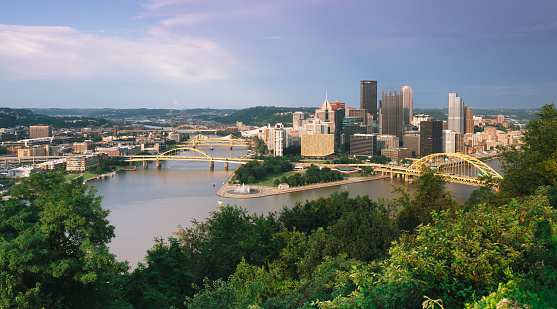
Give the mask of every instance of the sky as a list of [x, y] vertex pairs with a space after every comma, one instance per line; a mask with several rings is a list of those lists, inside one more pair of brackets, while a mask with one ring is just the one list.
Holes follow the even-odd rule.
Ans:
[[534, 108], [557, 101], [557, 0], [418, 0], [94, 0], [21, 0], [2, 3], [0, 13], [0, 106], [16, 108], [245, 108], [255, 106], [320, 107], [324, 100], [345, 102], [348, 106], [360, 107], [360, 80], [378, 80], [379, 100], [382, 91], [397, 90], [408, 84], [414, 91], [414, 108], [447, 108], [449, 92], [455, 92], [472, 108]]

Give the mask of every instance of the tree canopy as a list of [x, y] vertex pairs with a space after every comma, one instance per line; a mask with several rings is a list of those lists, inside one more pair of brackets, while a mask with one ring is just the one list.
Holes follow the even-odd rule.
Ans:
[[108, 211], [101, 208], [100, 203], [101, 198], [96, 196], [94, 190], [88, 190], [81, 177], [66, 183], [61, 173], [36, 173], [10, 189], [11, 198], [0, 203], [0, 274], [2, 307], [93, 308], [112, 305], [116, 297], [112, 288], [119, 275], [125, 272], [127, 268], [126, 264], [117, 262], [114, 256], [108, 252], [107, 244], [114, 235], [114, 227], [108, 224]]
[[518, 149], [512, 146], [503, 150], [502, 154], [501, 166], [505, 176], [501, 183], [500, 190], [509, 198], [529, 195], [534, 193], [539, 186], [554, 185], [557, 181], [557, 111], [554, 104], [545, 104], [536, 115], [537, 117], [528, 123], [522, 140], [524, 144]]

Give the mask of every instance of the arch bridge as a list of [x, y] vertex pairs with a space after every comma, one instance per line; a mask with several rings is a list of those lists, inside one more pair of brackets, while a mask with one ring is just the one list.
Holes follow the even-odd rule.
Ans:
[[244, 164], [252, 160], [250, 159], [239, 157], [218, 157], [212, 156], [205, 152], [192, 147], [179, 147], [167, 151], [158, 155], [139, 155], [131, 156], [125, 161], [132, 162], [143, 162], [143, 166], [147, 167], [149, 162], [156, 162], [156, 167], [160, 168], [162, 161], [174, 160], [179, 161], [205, 161], [210, 163], [210, 169], [214, 170], [214, 162], [223, 162], [226, 171], [229, 163], [240, 164]]
[[396, 177], [403, 177], [408, 181], [419, 176], [423, 166], [437, 170], [444, 179], [449, 182], [457, 183], [475, 186], [484, 186], [483, 176], [490, 177], [495, 180], [502, 179], [502, 176], [485, 163], [473, 157], [464, 154], [456, 153], [438, 153], [429, 155], [415, 161], [408, 167], [393, 165], [372, 165], [376, 171], [380, 171], [384, 174], [390, 174], [391, 178]]
[[200, 134], [191, 139], [183, 143], [186, 146], [195, 148], [199, 146], [225, 146], [231, 149], [234, 147], [249, 147], [249, 142], [244, 139], [240, 138], [236, 138], [231, 135], [224, 137], [217, 138], [213, 137], [208, 137]]

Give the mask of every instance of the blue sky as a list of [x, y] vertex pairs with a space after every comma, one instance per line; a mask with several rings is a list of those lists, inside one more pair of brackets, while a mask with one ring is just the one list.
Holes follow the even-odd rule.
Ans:
[[379, 89], [393, 90], [409, 84], [414, 90], [414, 107], [447, 107], [447, 93], [456, 91], [471, 108], [529, 108], [557, 102], [557, 0], [484, 0], [480, 1], [426, 0], [177, 0], [101, 0], [91, 1], [61, 0], [5, 1], [0, 10], [0, 106], [14, 107], [153, 108], [242, 108], [261, 105], [288, 106], [320, 106], [327, 95], [330, 101], [338, 100], [354, 107], [359, 107], [359, 82], [364, 79], [377, 80]]

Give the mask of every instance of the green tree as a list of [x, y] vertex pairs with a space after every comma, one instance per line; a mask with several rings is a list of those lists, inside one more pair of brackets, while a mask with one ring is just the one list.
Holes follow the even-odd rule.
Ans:
[[413, 197], [407, 201], [398, 214], [397, 218], [399, 229], [411, 232], [420, 224], [426, 224], [430, 223], [432, 219], [431, 212], [454, 208], [458, 205], [452, 199], [450, 193], [445, 190], [445, 182], [441, 176], [433, 170], [424, 166], [420, 175], [416, 182], [416, 191]]
[[277, 255], [279, 249], [275, 248], [272, 241], [272, 237], [277, 227], [273, 218], [254, 215], [249, 215], [246, 210], [235, 206], [222, 206], [203, 222], [193, 221], [193, 228], [181, 228], [177, 234], [182, 244], [183, 249], [191, 263], [191, 270], [199, 284], [204, 277], [214, 280], [221, 278], [225, 279], [233, 273], [243, 257], [249, 264], [261, 265]]
[[193, 288], [192, 290], [193, 276], [189, 271], [188, 262], [188, 258], [181, 248], [179, 242], [176, 238], [169, 238], [166, 244], [162, 238], [155, 239], [155, 244], [152, 249], [147, 251], [147, 255], [145, 259], [146, 263], [140, 263], [130, 276], [126, 286], [126, 300], [137, 309], [146, 308], [152, 309], [157, 308], [185, 308], [184, 301], [189, 297], [193, 296]]
[[8, 286], [0, 291], [2, 302], [8, 307], [17, 307], [18, 302], [25, 301], [28, 307], [67, 308], [95, 308], [113, 306], [117, 295], [113, 285], [127, 269], [126, 263], [117, 262], [114, 256], [108, 252], [107, 244], [114, 235], [114, 227], [108, 224], [108, 211], [101, 208], [100, 204], [101, 198], [96, 196], [94, 189], [88, 189], [81, 177], [66, 183], [61, 173], [39, 173], [22, 180], [21, 184], [12, 187], [10, 191], [12, 198], [0, 203], [0, 281]]
[[525, 143], [518, 149], [512, 146], [503, 150], [501, 154], [501, 169], [506, 174], [500, 185], [500, 190], [503, 195], [509, 198], [530, 195], [534, 193], [539, 186], [552, 185], [557, 184], [557, 111], [554, 104], [546, 104], [541, 107], [540, 111], [536, 114], [537, 118], [533, 119], [528, 123], [522, 141]]
[[[462, 308], [465, 303], [469, 303], [484, 296], [516, 278], [526, 280], [521, 285], [522, 291], [518, 293], [521, 298], [529, 298], [528, 303], [540, 304], [537, 308], [550, 308], [555, 304], [557, 292], [557, 217], [549, 188], [540, 188], [536, 194], [521, 201], [515, 200], [508, 204], [497, 207], [485, 204], [481, 204], [467, 211], [461, 210], [446, 210], [432, 215], [432, 224], [418, 227], [414, 235], [405, 235], [392, 246], [389, 252], [391, 257], [384, 261], [380, 271], [372, 271], [364, 269], [356, 269], [353, 276], [359, 286], [358, 293], [353, 294], [352, 303], [367, 304], [364, 308], [422, 308], [423, 296], [443, 300], [444, 308]], [[537, 294], [542, 291], [543, 295]]]

